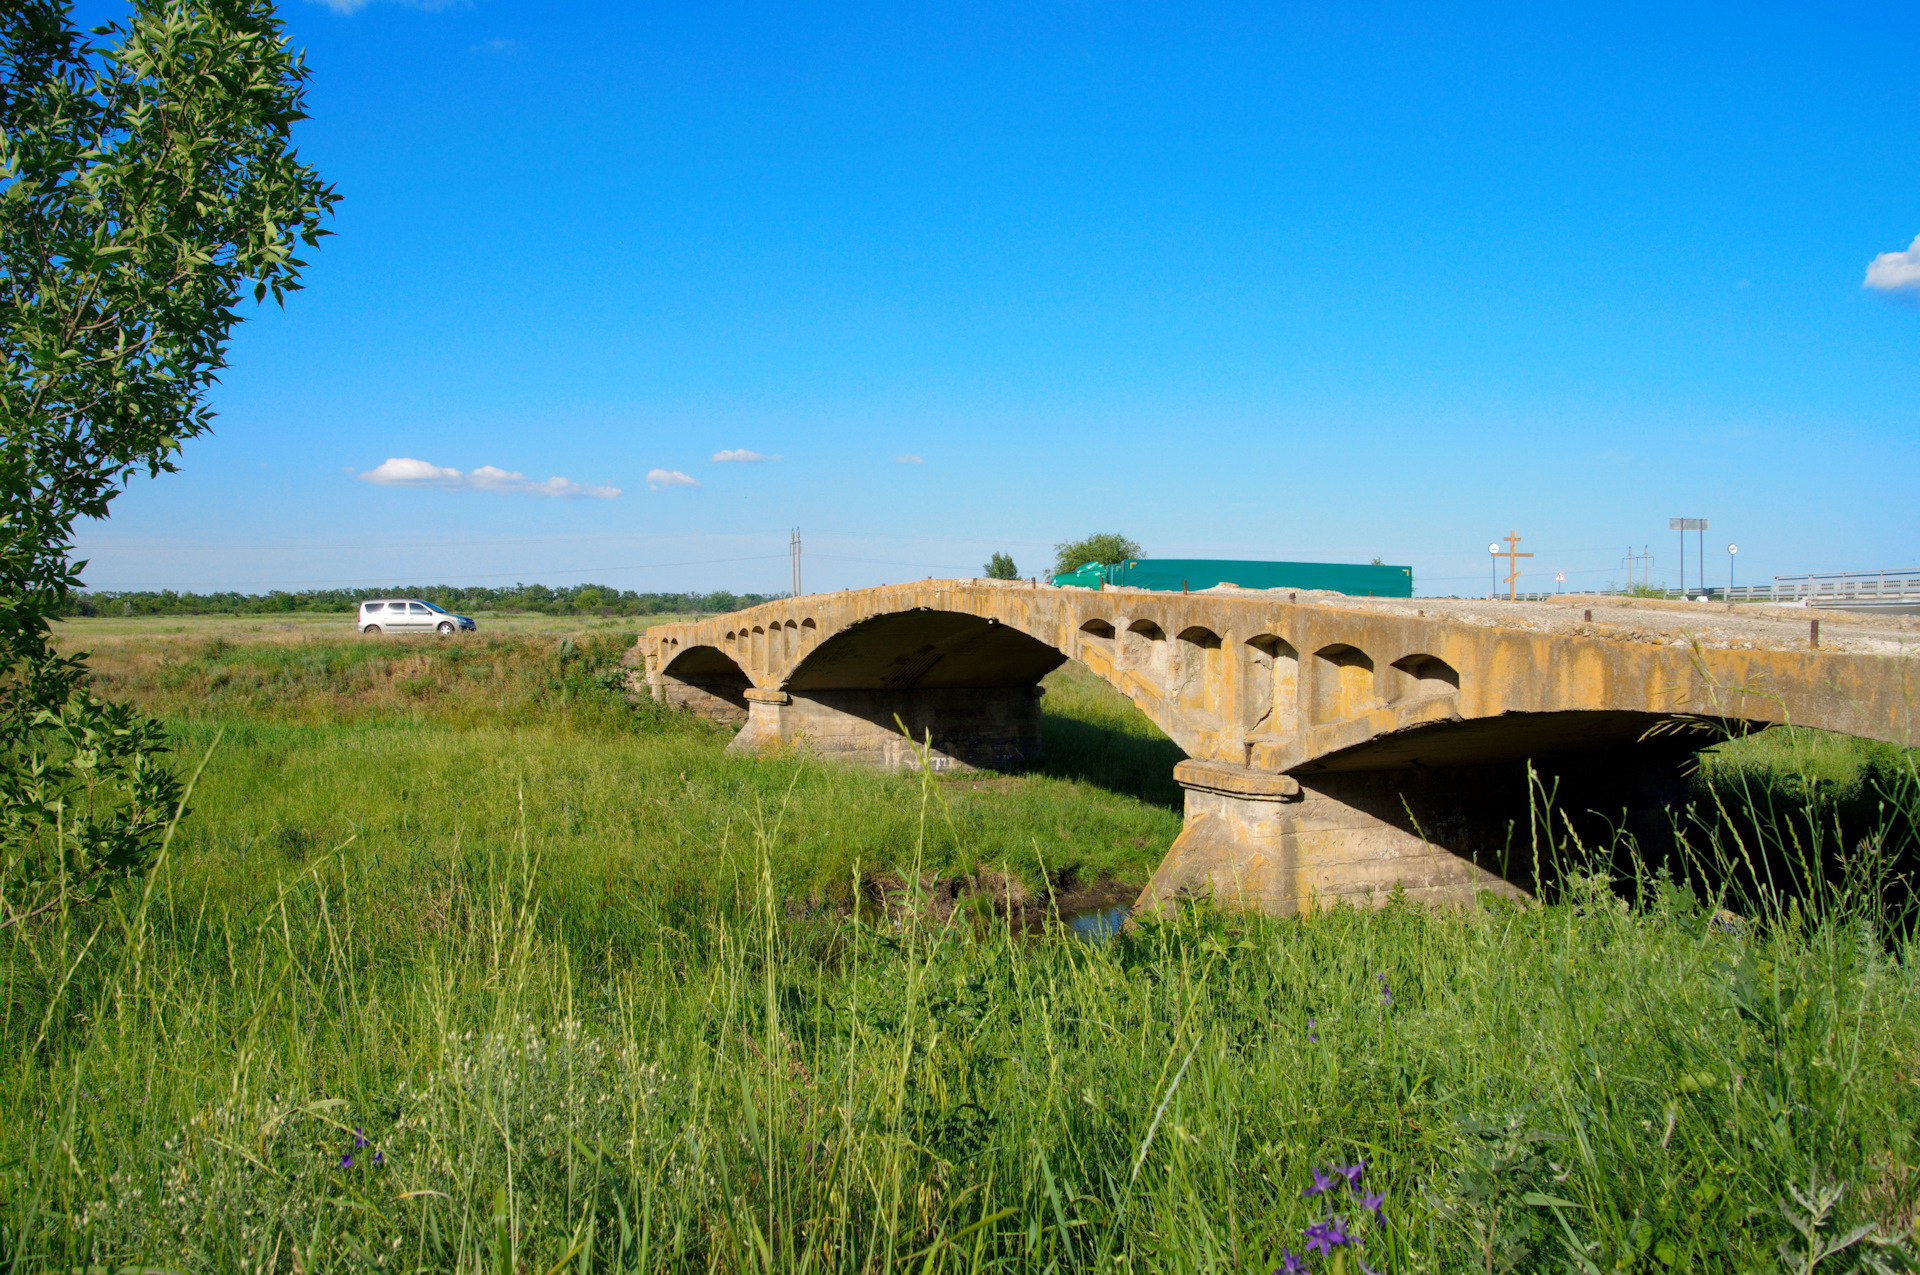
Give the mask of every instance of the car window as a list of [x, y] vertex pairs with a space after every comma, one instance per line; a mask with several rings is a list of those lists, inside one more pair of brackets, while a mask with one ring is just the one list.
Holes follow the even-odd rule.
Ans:
[[432, 611], [439, 614], [448, 614], [444, 609], [430, 602], [425, 604]]
[[407, 609], [410, 614], [429, 614], [429, 610], [424, 604], [417, 602], [411, 602], [407, 604]]
[[382, 611], [385, 606], [385, 602], [367, 602], [362, 604], [363, 610], [370, 613]]

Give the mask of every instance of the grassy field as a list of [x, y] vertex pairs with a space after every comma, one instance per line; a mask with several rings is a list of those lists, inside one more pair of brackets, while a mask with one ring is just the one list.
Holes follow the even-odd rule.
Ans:
[[1047, 686], [1047, 765], [1024, 775], [931, 780], [850, 772], [796, 755], [749, 762], [724, 756], [725, 731], [625, 699], [619, 659], [631, 629], [489, 625], [478, 638], [363, 640], [297, 624], [102, 620], [69, 623], [65, 640], [94, 650], [100, 685], [167, 718], [189, 768], [207, 757], [187, 818], [157, 869], [96, 905], [1, 935], [0, 1255], [9, 1270], [342, 1271], [970, 1270], [1315, 1271], [1839, 1271], [1911, 1267], [1920, 1123], [1920, 1007], [1911, 936], [1878, 887], [1912, 850], [1913, 762], [1894, 751], [1778, 731], [1722, 748], [1702, 768], [1690, 848], [1707, 861], [1768, 837], [1782, 864], [1848, 862], [1777, 906], [1733, 899], [1736, 916], [1669, 883], [1641, 881], [1632, 908], [1596, 873], [1545, 903], [1434, 914], [1399, 904], [1284, 921], [1193, 911], [1096, 945], [1017, 927], [981, 893], [947, 915], [923, 875], [1011, 881], [1031, 894], [1138, 885], [1179, 828], [1174, 747], [1093, 679], [1062, 669]]

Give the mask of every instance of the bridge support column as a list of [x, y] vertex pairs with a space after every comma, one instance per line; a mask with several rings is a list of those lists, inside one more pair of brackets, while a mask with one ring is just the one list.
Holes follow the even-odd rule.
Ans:
[[802, 747], [819, 755], [884, 770], [918, 769], [919, 748], [930, 739], [929, 766], [936, 771], [1011, 767], [1038, 759], [1041, 753], [1039, 687], [1013, 687], [862, 690], [747, 691], [748, 720], [727, 751], [755, 753], [786, 747]]
[[1536, 861], [1531, 804], [1553, 794], [1552, 829], [1541, 828], [1538, 843], [1544, 856], [1566, 836], [1561, 810], [1596, 835], [1589, 844], [1604, 851], [1608, 826], [1632, 832], [1647, 846], [1664, 836], [1664, 808], [1679, 796], [1678, 770], [1671, 759], [1628, 759], [1612, 755], [1564, 761], [1551, 773], [1529, 772], [1526, 763], [1280, 775], [1217, 762], [1182, 761], [1174, 774], [1186, 791], [1185, 826], [1135, 905], [1142, 913], [1183, 897], [1211, 897], [1223, 907], [1289, 915], [1344, 902], [1382, 902], [1398, 885], [1412, 902], [1468, 904], [1480, 889], [1511, 897], [1528, 894], [1549, 866]]

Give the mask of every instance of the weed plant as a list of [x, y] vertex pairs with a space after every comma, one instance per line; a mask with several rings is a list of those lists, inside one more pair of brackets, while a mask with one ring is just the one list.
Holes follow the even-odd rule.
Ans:
[[[1559, 847], [1575, 869], [1556, 898], [1432, 912], [1400, 901], [1284, 920], [1189, 909], [1093, 945], [972, 914], [870, 918], [832, 906], [870, 869], [951, 866], [1074, 817], [1088, 840], [1153, 830], [1147, 862], [1170, 840], [1170, 811], [1044, 774], [974, 793], [953, 782], [857, 775], [794, 756], [747, 764], [721, 755], [725, 733], [626, 701], [610, 684], [615, 646], [421, 648], [429, 682], [360, 654], [198, 652], [125, 679], [123, 691], [166, 701], [196, 759], [225, 724], [184, 823], [145, 883], [0, 939], [0, 1257], [10, 1270], [835, 1271], [1834, 1271], [1910, 1268], [1920, 1120], [1920, 1018], [1911, 933], [1890, 924], [1884, 898], [1911, 803], [1842, 854], [1788, 891], [1722, 899], [1655, 872], [1627, 884], [1604, 871], [1622, 847]], [[1682, 828], [1698, 882], [1740, 854], [1736, 825], [1701, 819]], [[812, 866], [823, 862], [848, 881], [836, 896]]]

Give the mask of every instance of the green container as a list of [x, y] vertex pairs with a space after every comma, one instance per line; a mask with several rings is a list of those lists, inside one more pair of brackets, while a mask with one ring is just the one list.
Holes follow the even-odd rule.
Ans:
[[1052, 577], [1051, 583], [1058, 587], [1073, 587], [1088, 588], [1097, 590], [1103, 587], [1106, 580], [1107, 566], [1097, 563], [1088, 563], [1073, 571]]
[[1248, 589], [1324, 590], [1352, 596], [1411, 597], [1413, 592], [1410, 566], [1229, 560], [1145, 559], [1110, 565], [1088, 564], [1052, 579], [1057, 586], [1099, 588], [1105, 585], [1161, 591], [1202, 591], [1224, 582]]

